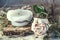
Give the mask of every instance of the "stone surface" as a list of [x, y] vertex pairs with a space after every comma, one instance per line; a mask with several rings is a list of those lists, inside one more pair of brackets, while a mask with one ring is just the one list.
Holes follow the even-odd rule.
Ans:
[[60, 40], [60, 38], [49, 38], [49, 40]]
[[[14, 37], [10, 38], [6, 36], [2, 36], [4, 37], [0, 38], [0, 40], [43, 40], [40, 38], [35, 38], [35, 36], [33, 35], [29, 35], [31, 36], [20, 37], [12, 38]], [[60, 40], [60, 38], [50, 38], [47, 40]]]

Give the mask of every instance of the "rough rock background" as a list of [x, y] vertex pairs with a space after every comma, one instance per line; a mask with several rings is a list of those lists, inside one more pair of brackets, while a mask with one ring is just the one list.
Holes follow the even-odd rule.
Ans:
[[[11, 7], [14, 9], [14, 8], [17, 8], [21, 6], [24, 6], [24, 5], [34, 5], [34, 4], [37, 4], [37, 5], [43, 5], [46, 9], [48, 11], [48, 13], [51, 13], [53, 15], [56, 21], [58, 21], [60, 23], [59, 21], [59, 16], [60, 16], [60, 0], [0, 0], [0, 8], [3, 8], [4, 10], [7, 7], [9, 9]], [[26, 40], [26, 39], [24, 39], [23, 37], [20, 38], [20, 37], [19, 38], [8, 38], [8, 37], [3, 37], [3, 39], [0, 39], [0, 40], [13, 40], [14, 39], [14, 40], [17, 40], [18, 39], [18, 40]], [[58, 37], [57, 39], [52, 39], [51, 37], [49, 40], [60, 40]], [[34, 38], [32, 37], [33, 35], [30, 36], [29, 37], [26, 37], [30, 39], [31, 37]], [[1, 15], [2, 13], [0, 13]], [[27, 40], [28, 40], [28, 39]]]

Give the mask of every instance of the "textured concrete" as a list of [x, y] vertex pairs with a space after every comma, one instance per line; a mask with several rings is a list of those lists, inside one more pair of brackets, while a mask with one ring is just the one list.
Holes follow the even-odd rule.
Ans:
[[[0, 38], [0, 40], [43, 40], [40, 38], [35, 38], [34, 35], [29, 35], [31, 36], [22, 37], [12, 38], [4, 37]], [[50, 38], [47, 40], [60, 40], [60, 38]]]

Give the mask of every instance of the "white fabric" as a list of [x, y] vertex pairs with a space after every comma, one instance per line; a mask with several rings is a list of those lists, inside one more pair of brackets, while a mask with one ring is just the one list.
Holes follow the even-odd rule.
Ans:
[[35, 25], [38, 20], [38, 23], [45, 23], [46, 27], [45, 25], [44, 31], [42, 27], [41, 28], [39, 31], [40, 33], [41, 31], [43, 35], [44, 35], [51, 25], [49, 23], [48, 19], [46, 19], [34, 18], [34, 20], [31, 27], [31, 29], [34, 33], [36, 31], [35, 28], [36, 28]]

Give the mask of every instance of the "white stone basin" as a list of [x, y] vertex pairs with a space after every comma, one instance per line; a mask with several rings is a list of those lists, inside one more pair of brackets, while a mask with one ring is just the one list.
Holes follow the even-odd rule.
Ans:
[[[28, 10], [17, 9], [15, 10], [9, 10], [7, 13], [7, 17], [10, 22], [11, 20], [12, 25], [17, 26], [23, 26], [28, 24], [30, 22], [22, 22], [26, 20], [28, 21], [32, 21], [31, 20], [33, 16], [33, 13], [32, 12]], [[21, 22], [23, 23], [20, 23]]]

